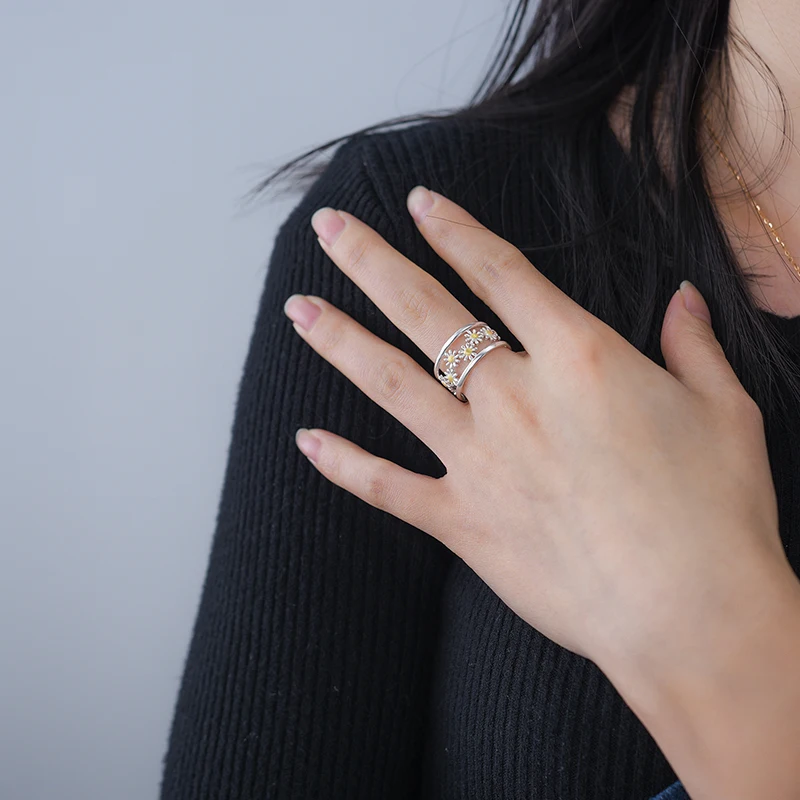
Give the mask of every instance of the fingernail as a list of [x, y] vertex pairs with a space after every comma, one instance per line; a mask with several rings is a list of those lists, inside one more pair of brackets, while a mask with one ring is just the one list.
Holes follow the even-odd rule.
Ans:
[[303, 454], [313, 461], [316, 461], [321, 445], [320, 439], [305, 428], [299, 428], [296, 432], [295, 436], [296, 444]]
[[711, 323], [711, 316], [707, 304], [698, 289], [689, 280], [683, 280], [679, 287], [686, 309], [695, 316], [702, 319], [710, 325]]
[[311, 301], [305, 296], [301, 294], [292, 294], [286, 301], [284, 305], [284, 313], [306, 331], [310, 329], [314, 322], [322, 311], [321, 307]]
[[311, 224], [314, 230], [321, 239], [329, 246], [333, 245], [344, 228], [346, 224], [344, 218], [339, 215], [336, 210], [328, 207], [324, 207], [319, 209], [312, 215]]
[[430, 191], [424, 186], [418, 185], [412, 189], [407, 198], [407, 207], [413, 218], [419, 223], [423, 221], [427, 213], [433, 205], [434, 199]]

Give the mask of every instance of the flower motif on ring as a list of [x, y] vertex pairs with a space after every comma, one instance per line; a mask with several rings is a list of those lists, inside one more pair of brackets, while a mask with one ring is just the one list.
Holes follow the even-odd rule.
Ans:
[[458, 352], [461, 358], [465, 360], [471, 361], [477, 356], [478, 350], [477, 346], [466, 341], [461, 347]]
[[484, 337], [482, 329], [472, 328], [467, 331], [464, 335], [466, 343], [475, 346], [479, 344]]
[[441, 375], [439, 377], [440, 382], [449, 389], [453, 389], [455, 387], [458, 377], [452, 367], [450, 367]]
[[483, 339], [495, 341], [499, 339], [499, 334], [493, 329], [488, 326], [483, 326], [480, 330]]
[[449, 349], [444, 354], [439, 364], [443, 364], [445, 369], [454, 367], [460, 360], [460, 357], [457, 351]]

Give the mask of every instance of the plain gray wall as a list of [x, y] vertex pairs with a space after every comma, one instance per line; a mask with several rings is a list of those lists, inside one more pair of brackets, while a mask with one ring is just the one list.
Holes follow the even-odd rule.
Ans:
[[235, 397], [275, 231], [299, 196], [242, 209], [240, 198], [268, 169], [323, 141], [393, 116], [464, 103], [482, 76], [508, 4], [499, 0], [427, 0], [278, 3], [48, 2], [4, 0], [0, 4], [0, 266], [0, 346], [3, 388], [0, 405], [0, 796], [4, 800], [139, 800], [156, 797], [169, 725], [207, 560], [227, 455]]

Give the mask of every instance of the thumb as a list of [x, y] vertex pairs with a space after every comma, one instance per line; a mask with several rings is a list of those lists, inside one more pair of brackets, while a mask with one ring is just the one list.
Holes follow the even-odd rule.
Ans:
[[667, 370], [690, 389], [711, 398], [718, 395], [721, 390], [741, 385], [712, 329], [710, 312], [703, 297], [694, 285], [685, 279], [671, 298], [666, 310], [661, 333], [661, 347]]

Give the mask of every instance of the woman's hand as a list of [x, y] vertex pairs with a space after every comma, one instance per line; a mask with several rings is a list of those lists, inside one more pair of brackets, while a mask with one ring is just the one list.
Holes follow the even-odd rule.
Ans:
[[[741, 385], [708, 323], [688, 312], [677, 291], [667, 308], [660, 339], [668, 370], [664, 370], [539, 273], [519, 250], [490, 231], [462, 208], [435, 192], [428, 214], [415, 213], [414, 201], [424, 201], [424, 189], [409, 195], [409, 208], [428, 243], [498, 315], [523, 345], [524, 353], [500, 347], [477, 362], [463, 385], [469, 402], [462, 403], [407, 354], [389, 345], [320, 297], [304, 310], [301, 297], [287, 301], [286, 311], [304, 340], [436, 453], [448, 470], [442, 479], [419, 475], [371, 454], [332, 432], [315, 429], [312, 436], [300, 434], [298, 444], [324, 476], [346, 490], [437, 538], [464, 560], [514, 612], [557, 643], [596, 662], [606, 673], [653, 667], [668, 640], [684, 660], [704, 641], [723, 648], [742, 631], [743, 615], [757, 615], [774, 596], [773, 587], [795, 580], [779, 538], [777, 506], [760, 410]], [[447, 338], [477, 318], [436, 281], [351, 214], [327, 210], [316, 213], [313, 223], [325, 252], [433, 362]], [[694, 299], [708, 313], [699, 292]]]

